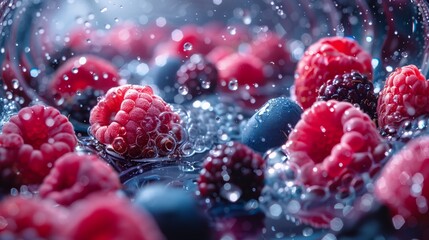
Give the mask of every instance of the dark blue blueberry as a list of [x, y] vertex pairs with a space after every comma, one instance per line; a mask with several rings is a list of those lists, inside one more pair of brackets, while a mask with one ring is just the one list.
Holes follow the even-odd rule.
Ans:
[[152, 215], [166, 238], [170, 240], [178, 240], [185, 239], [189, 240], [212, 239], [212, 231], [210, 227], [209, 219], [200, 208], [195, 198], [190, 194], [181, 189], [168, 187], [161, 185], [153, 184], [145, 187], [137, 193], [134, 204], [139, 208], [144, 209]]
[[293, 128], [300, 119], [302, 112], [302, 108], [295, 102], [289, 98], [285, 97], [278, 97], [270, 100], [252, 116], [244, 126], [242, 130], [242, 142], [256, 151], [263, 153], [272, 148], [280, 146], [286, 142], [289, 134]]
[[183, 63], [182, 59], [170, 57], [166, 61], [164, 65], [160, 66], [154, 66], [149, 75], [149, 78], [151, 78], [160, 91], [159, 95], [168, 103], [175, 103], [175, 98], [178, 94], [180, 97], [178, 90], [179, 86], [177, 82], [177, 72], [180, 68]]

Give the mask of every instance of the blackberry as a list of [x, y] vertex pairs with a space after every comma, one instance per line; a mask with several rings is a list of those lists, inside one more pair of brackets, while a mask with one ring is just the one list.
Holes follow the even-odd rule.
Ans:
[[238, 142], [230, 142], [226, 144], [219, 145], [210, 151], [203, 164], [203, 168], [197, 181], [200, 194], [203, 197], [216, 200], [234, 202], [241, 201], [245, 201], [253, 199], [258, 199], [264, 185], [264, 174], [265, 162], [261, 156], [245, 145]]
[[370, 116], [374, 121], [377, 117], [376, 111], [377, 103], [377, 97], [374, 91], [373, 83], [366, 76], [361, 74], [357, 72], [353, 72], [349, 73], [346, 73], [342, 75], [337, 75], [332, 79], [327, 81], [319, 88], [317, 101], [327, 101], [333, 99], [340, 101], [346, 101], [359, 106], [361, 110]]
[[98, 98], [104, 95], [104, 91], [95, 89], [91, 87], [87, 87], [86, 89], [79, 93], [75, 95], [66, 103], [64, 105], [63, 113], [71, 118], [69, 119], [85, 124], [89, 124], [90, 111], [93, 107], [97, 105]]
[[200, 95], [212, 93], [216, 89], [218, 78], [218, 70], [214, 64], [206, 60], [203, 56], [198, 54], [195, 54], [190, 57], [191, 58], [181, 66], [177, 72], [177, 81], [180, 86], [185, 90], [183, 91], [178, 91], [183, 95], [189, 95], [190, 99]]

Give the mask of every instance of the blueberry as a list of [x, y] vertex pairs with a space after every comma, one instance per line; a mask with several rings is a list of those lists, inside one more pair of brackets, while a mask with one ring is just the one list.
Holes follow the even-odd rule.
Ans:
[[145, 186], [137, 194], [134, 203], [137, 207], [145, 210], [153, 216], [164, 235], [168, 240], [181, 239], [212, 239], [212, 233], [210, 228], [209, 219], [199, 207], [197, 201], [193, 196], [181, 189], [168, 187], [156, 184]]
[[244, 126], [242, 130], [242, 142], [256, 151], [263, 153], [272, 148], [281, 146], [283, 144], [287, 141], [287, 137], [293, 128], [300, 119], [302, 112], [302, 108], [297, 103], [286, 97], [279, 97], [270, 100], [253, 115]]
[[177, 72], [180, 68], [183, 63], [181, 59], [177, 58], [169, 57], [166, 61], [164, 65], [159, 66], [155, 66], [150, 72], [149, 76], [153, 81], [153, 83], [157, 86], [160, 91], [161, 96], [166, 102], [171, 103], [175, 103], [175, 97], [179, 94], [178, 91], [179, 85], [178, 87], [176, 76]]

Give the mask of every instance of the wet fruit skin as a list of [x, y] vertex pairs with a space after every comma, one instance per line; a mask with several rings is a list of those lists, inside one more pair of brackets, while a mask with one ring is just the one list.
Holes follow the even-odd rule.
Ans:
[[[257, 199], [260, 195], [263, 187], [265, 162], [260, 155], [242, 143], [236, 142], [229, 142], [229, 143], [218, 145], [211, 150], [203, 163], [203, 167], [197, 181], [199, 193], [201, 197], [207, 198], [221, 202], [228, 202], [247, 201], [253, 199]], [[234, 191], [241, 192], [232, 198], [227, 194]]]
[[426, 182], [429, 177], [429, 168], [427, 167], [429, 162], [429, 136], [423, 136], [410, 141], [408, 144], [391, 158], [382, 171], [381, 175], [375, 184], [375, 195], [379, 200], [388, 206], [392, 217], [398, 216], [402, 218], [407, 226], [419, 226], [426, 230], [429, 226], [429, 216], [427, 213], [427, 203], [426, 201], [429, 197], [429, 184]]
[[156, 86], [160, 91], [159, 94], [163, 99], [165, 101], [169, 103], [175, 103], [175, 97], [178, 93], [178, 89], [179, 87], [177, 81], [177, 72], [183, 64], [183, 60], [179, 58], [175, 57], [168, 57], [164, 64], [160, 65], [154, 65], [149, 74], [149, 79], [153, 81]]
[[280, 146], [286, 142], [289, 134], [300, 119], [302, 112], [302, 108], [295, 102], [289, 98], [283, 97], [278, 97], [270, 100], [255, 113], [246, 123], [242, 131], [242, 142], [256, 151], [263, 153], [272, 148]]
[[58, 159], [50, 173], [44, 180], [39, 189], [39, 193], [42, 198], [50, 199], [59, 204], [67, 206], [78, 200], [85, 198], [91, 194], [103, 192], [114, 192], [119, 190], [121, 186], [118, 175], [111, 166], [107, 164], [104, 160], [95, 155], [82, 155], [74, 153], [68, 153]]
[[346, 73], [342, 75], [337, 75], [332, 79], [331, 79], [326, 82], [319, 88], [317, 101], [321, 101], [319, 100], [326, 101], [332, 99], [349, 102], [353, 104], [357, 104], [361, 110], [368, 114], [375, 122], [377, 118], [376, 106], [377, 108], [377, 97], [374, 91], [374, 87], [372, 82], [368, 80], [366, 76], [361, 74], [357, 72], [352, 72], [350, 73]]
[[110, 62], [94, 55], [81, 55], [69, 59], [57, 69], [53, 76], [49, 86], [50, 93], [56, 98], [67, 97], [76, 95], [78, 91], [82, 91], [88, 87], [107, 92], [110, 88], [118, 86], [120, 78], [118, 71]]
[[208, 218], [199, 207], [197, 200], [191, 195], [183, 190], [178, 188], [174, 188], [158, 184], [149, 185], [137, 192], [134, 202], [135, 206], [144, 210], [151, 214], [166, 237], [170, 240], [177, 239], [177, 240], [186, 239], [192, 240], [207, 239], [212, 239], [212, 233]]
[[301, 118], [290, 135], [286, 144], [282, 146], [283, 150], [291, 156], [291, 160], [302, 168], [303, 182], [307, 185], [313, 185], [324, 186], [347, 173], [357, 174], [370, 171], [372, 166], [383, 159], [384, 155], [385, 145], [375, 125], [369, 117], [369, 116], [349, 103], [331, 100], [326, 102], [322, 101], [317, 102], [303, 113]]

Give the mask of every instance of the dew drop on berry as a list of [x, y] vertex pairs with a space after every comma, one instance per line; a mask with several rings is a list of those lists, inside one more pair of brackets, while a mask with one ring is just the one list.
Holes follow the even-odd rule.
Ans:
[[202, 81], [201, 83], [201, 87], [204, 89], [210, 89], [211, 83], [210, 81]]
[[233, 79], [229, 81], [228, 84], [228, 88], [233, 91], [236, 91], [238, 88], [238, 81], [235, 79]]
[[230, 35], [236, 35], [237, 31], [236, 27], [230, 26], [228, 26], [227, 29]]
[[77, 74], [78, 72], [78, 68], [74, 67], [74, 69], [73, 67], [71, 71], [73, 74]]
[[181, 95], [183, 95], [183, 96], [188, 94], [189, 93], [189, 89], [185, 86], [180, 86], [178, 90]]
[[184, 43], [183, 47], [184, 51], [191, 51], [193, 49], [193, 45], [191, 43], [187, 42], [185, 43]]

